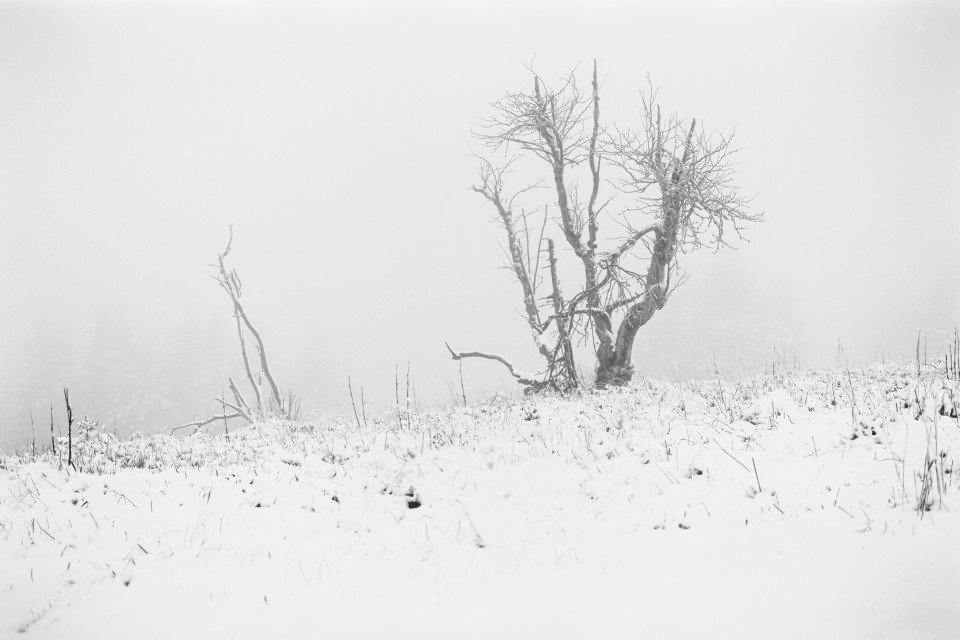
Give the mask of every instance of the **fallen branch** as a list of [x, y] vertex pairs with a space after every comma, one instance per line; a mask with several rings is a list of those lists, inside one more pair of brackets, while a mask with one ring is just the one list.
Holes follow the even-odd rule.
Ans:
[[230, 403], [226, 401], [222, 398], [214, 398], [215, 401], [219, 402], [226, 407], [233, 409], [238, 415], [246, 420], [251, 423], [255, 422], [254, 421], [247, 412], [246, 412], [241, 408]]
[[194, 433], [196, 433], [200, 428], [217, 420], [226, 420], [241, 417], [246, 417], [240, 413], [229, 414], [215, 415], [205, 420], [191, 422], [172, 428], [169, 434], [173, 435], [178, 430], [191, 427], [195, 427]]
[[453, 359], [458, 361], [467, 358], [479, 358], [493, 360], [499, 362], [505, 366], [513, 377], [522, 384], [530, 386], [541, 386], [544, 382], [525, 373], [517, 371], [512, 363], [501, 356], [494, 354], [489, 354], [481, 352], [455, 352], [446, 341], [445, 343]]

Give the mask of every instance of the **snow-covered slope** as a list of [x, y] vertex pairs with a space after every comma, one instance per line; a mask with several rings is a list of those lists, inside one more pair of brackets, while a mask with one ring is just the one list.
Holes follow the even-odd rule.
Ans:
[[0, 471], [0, 637], [75, 638], [641, 638], [960, 638], [960, 504], [956, 474], [960, 454], [960, 431], [956, 415], [957, 383], [931, 371], [889, 366], [853, 371], [782, 372], [741, 381], [638, 382], [634, 387], [569, 399], [537, 398], [420, 414], [397, 411], [358, 428], [349, 416], [312, 424], [266, 423], [222, 436], [136, 438], [122, 443], [92, 428], [76, 439], [77, 473], [50, 456], [8, 456]]

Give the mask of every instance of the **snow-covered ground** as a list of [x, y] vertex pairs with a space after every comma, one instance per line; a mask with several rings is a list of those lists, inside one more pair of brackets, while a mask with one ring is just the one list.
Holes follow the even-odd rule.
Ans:
[[889, 365], [849, 371], [781, 371], [740, 381], [638, 381], [633, 387], [571, 399], [535, 398], [418, 414], [398, 410], [358, 428], [351, 415], [310, 423], [267, 423], [217, 436], [142, 437], [120, 442], [92, 427], [76, 438], [74, 472], [51, 456], [7, 456], [0, 466], [0, 637], [77, 638], [729, 638], [960, 638], [960, 430], [956, 416], [959, 383], [931, 370]]

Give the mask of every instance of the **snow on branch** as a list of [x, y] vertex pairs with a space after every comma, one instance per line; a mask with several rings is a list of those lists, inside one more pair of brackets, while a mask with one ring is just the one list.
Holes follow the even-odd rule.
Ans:
[[445, 343], [453, 359], [457, 361], [468, 358], [479, 358], [497, 361], [504, 365], [513, 377], [517, 379], [521, 384], [529, 386], [540, 386], [543, 382], [530, 374], [518, 371], [511, 362], [499, 355], [480, 352], [456, 352], [450, 347], [449, 343]]

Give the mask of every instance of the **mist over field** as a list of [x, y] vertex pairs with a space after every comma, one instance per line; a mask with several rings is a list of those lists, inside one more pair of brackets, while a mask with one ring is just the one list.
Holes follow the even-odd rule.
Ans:
[[[40, 432], [65, 421], [61, 389], [69, 386], [74, 411], [126, 432], [155, 432], [215, 412], [229, 377], [244, 377], [230, 303], [210, 275], [234, 225], [232, 264], [243, 278], [245, 307], [265, 338], [276, 379], [302, 398], [304, 416], [349, 408], [347, 376], [375, 409], [393, 403], [396, 367], [403, 385], [408, 361], [417, 398], [426, 407], [453, 403], [459, 396], [459, 371], [443, 344], [500, 353], [533, 370], [538, 366], [516, 282], [503, 266], [502, 238], [490, 207], [475, 193], [480, 145], [470, 134], [504, 92], [530, 88], [528, 65], [551, 79], [575, 67], [584, 81], [594, 58], [600, 67], [603, 118], [630, 125], [648, 73], [665, 107], [722, 132], [736, 131], [736, 180], [766, 221], [748, 228], [736, 251], [700, 252], [685, 259], [689, 279], [638, 336], [633, 358], [640, 375], [693, 378], [762, 370], [777, 356], [805, 367], [834, 366], [839, 344], [850, 362], [913, 357], [918, 328], [924, 328], [930, 354], [941, 354], [960, 318], [960, 13], [955, 3], [684, 3], [677, 7], [610, 3], [546, 11], [536, 4], [200, 4], [0, 3], [0, 446], [11, 447], [29, 438], [31, 414]], [[462, 365], [468, 399], [519, 393], [517, 384], [495, 363], [471, 360]], [[568, 265], [576, 258], [565, 248], [559, 258]]]
[[954, 2], [463, 2], [0, 2], [0, 638], [306, 638], [666, 638], [954, 640], [960, 632], [960, 142], [960, 5]]

